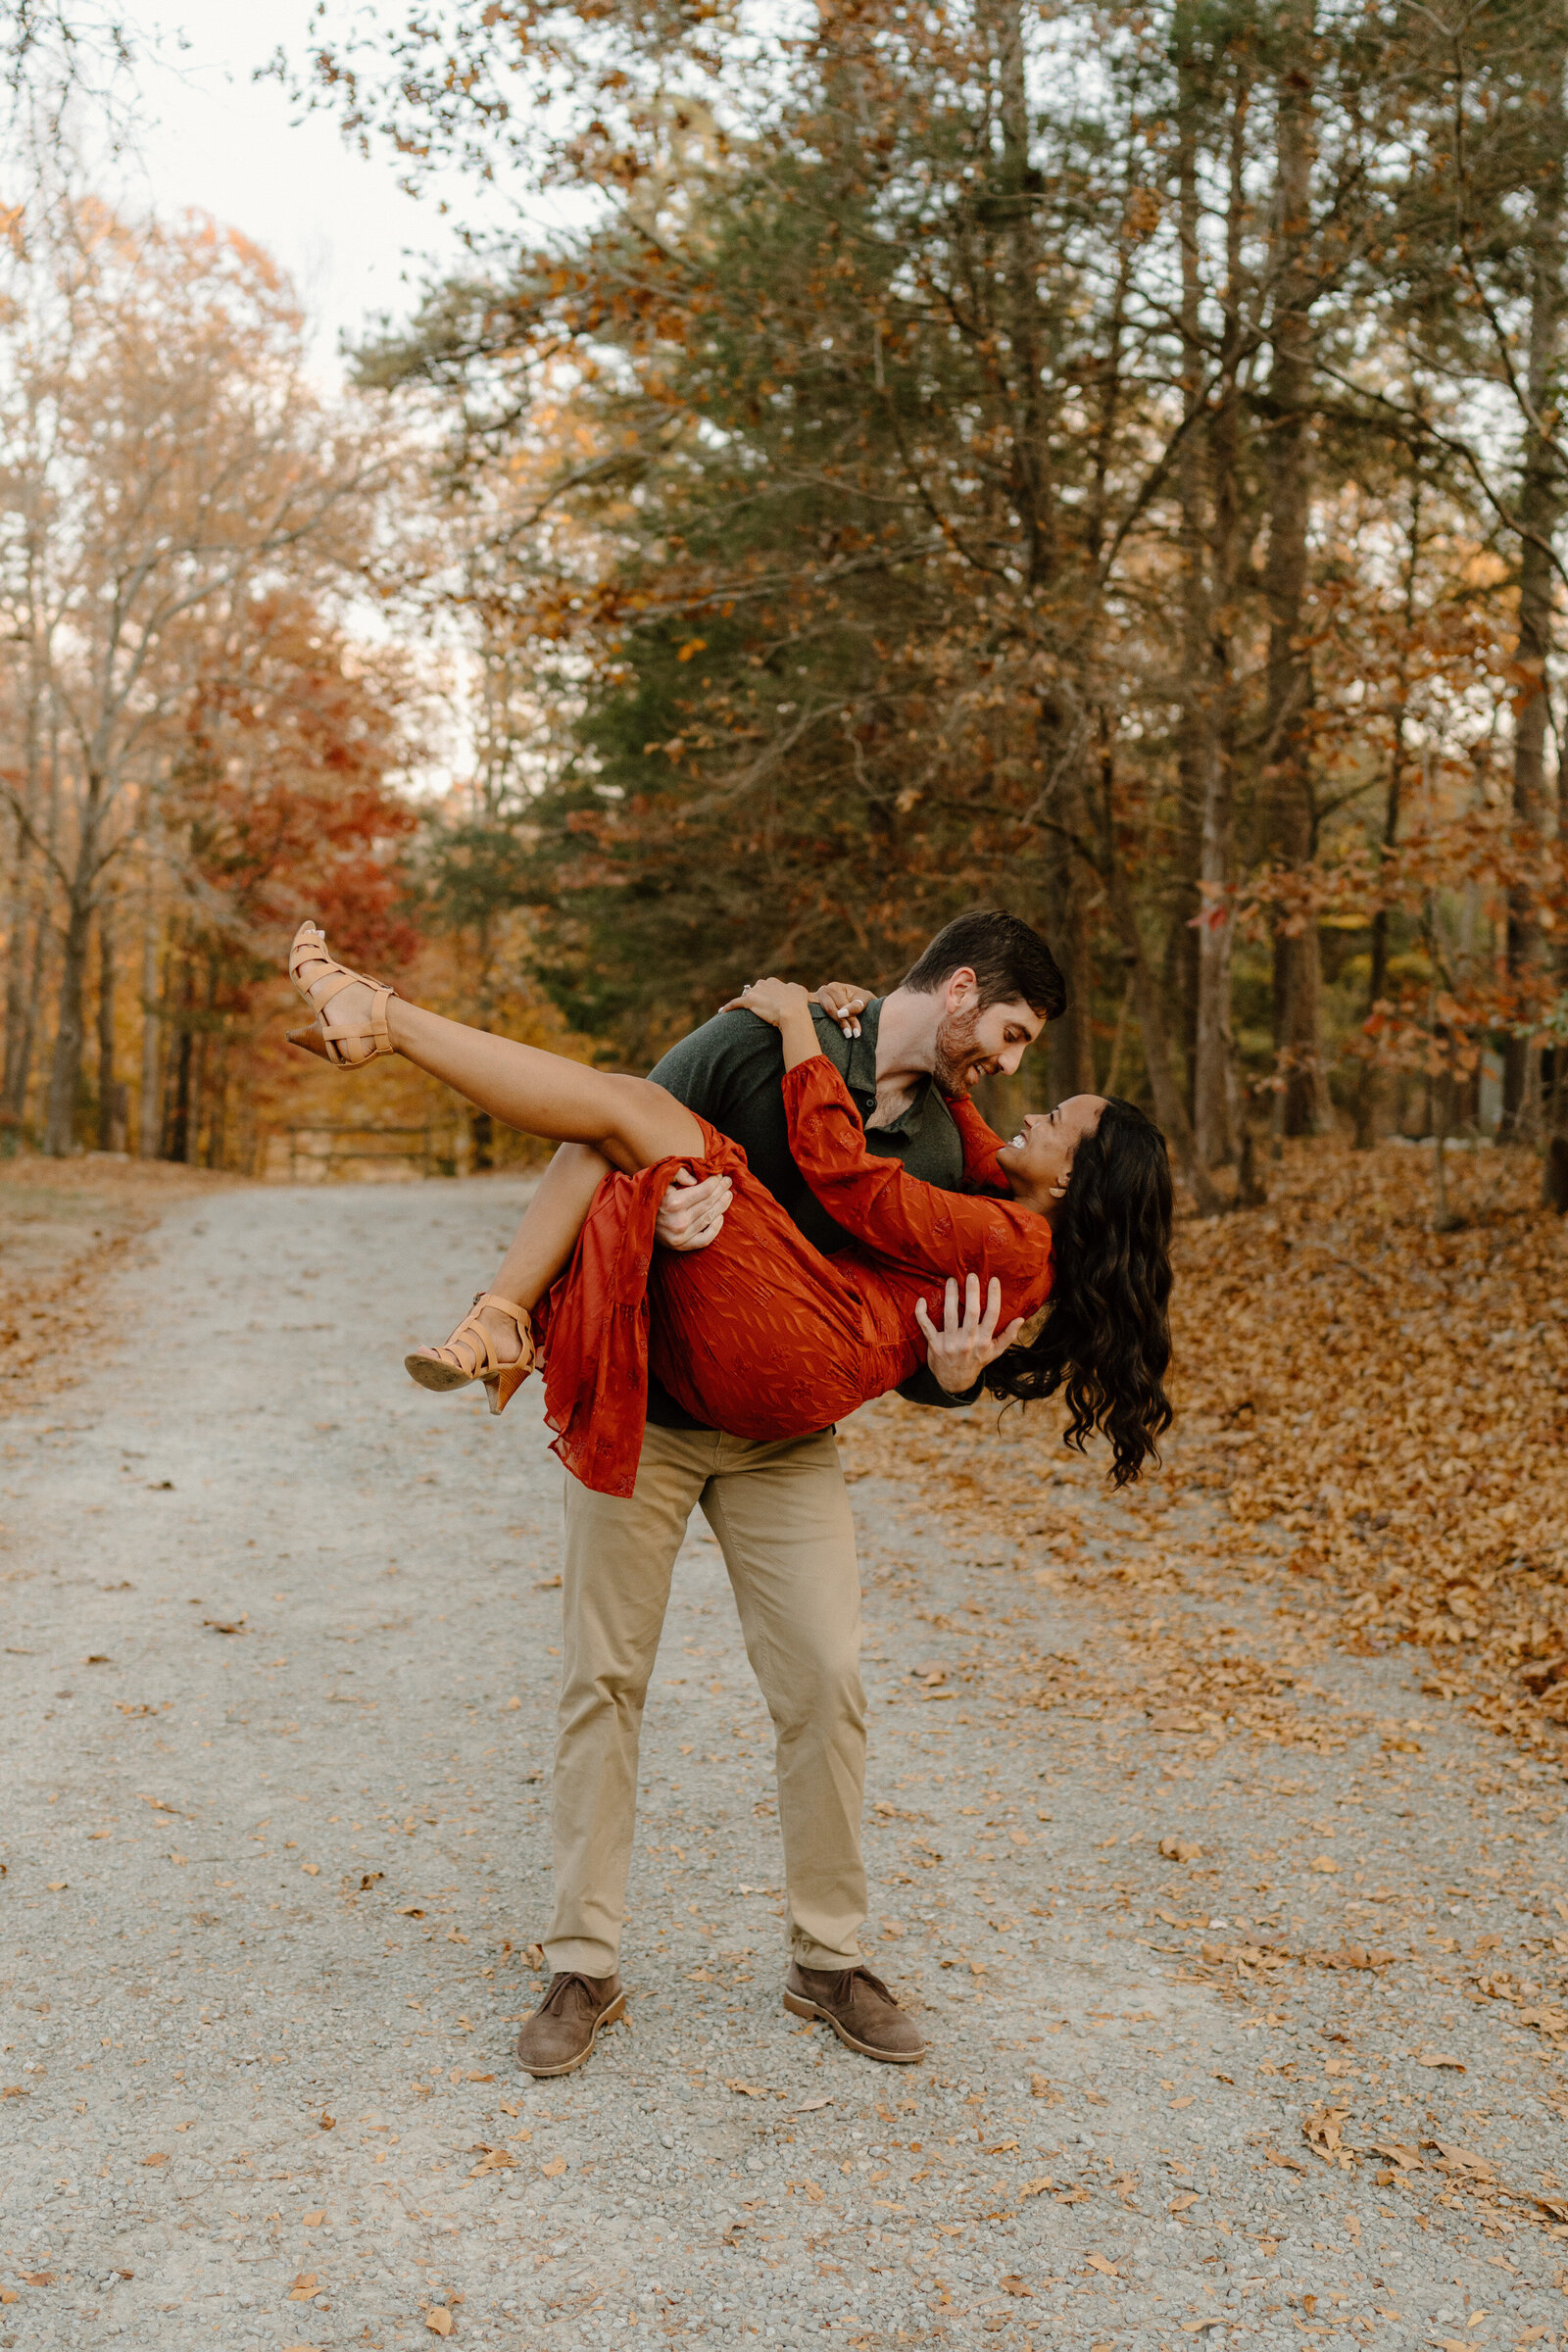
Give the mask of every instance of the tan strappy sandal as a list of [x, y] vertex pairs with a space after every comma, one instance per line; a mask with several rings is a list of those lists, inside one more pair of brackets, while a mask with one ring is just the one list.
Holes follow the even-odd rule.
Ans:
[[[308, 1028], [290, 1034], [289, 1042], [342, 1068], [356, 1067], [378, 1055], [394, 1053], [385, 1010], [396, 989], [341, 964], [329, 955], [322, 931], [309, 919], [297, 931], [289, 956], [289, 977], [318, 1017]], [[331, 1022], [327, 1008], [346, 987], [360, 983], [372, 991], [368, 1022], [358, 1025]]]
[[[484, 1385], [491, 1413], [498, 1416], [532, 1371], [535, 1351], [528, 1310], [494, 1294], [476, 1294], [471, 1308], [442, 1347], [417, 1350], [405, 1357], [405, 1369], [419, 1386], [434, 1392], [451, 1392], [479, 1379]], [[500, 1311], [514, 1323], [521, 1349], [517, 1358], [505, 1364], [495, 1353], [490, 1338], [479, 1319], [479, 1309], [487, 1307]]]

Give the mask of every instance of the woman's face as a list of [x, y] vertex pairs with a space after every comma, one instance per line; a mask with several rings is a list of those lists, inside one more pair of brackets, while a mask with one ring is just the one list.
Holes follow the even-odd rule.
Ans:
[[1107, 1099], [1088, 1094], [1068, 1098], [1046, 1114], [1026, 1114], [1020, 1132], [997, 1153], [1017, 1200], [1049, 1218], [1060, 1204], [1080, 1140], [1096, 1131]]

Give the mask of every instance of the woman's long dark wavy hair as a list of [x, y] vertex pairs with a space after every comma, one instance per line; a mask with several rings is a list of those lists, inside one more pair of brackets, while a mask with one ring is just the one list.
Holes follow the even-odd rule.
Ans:
[[1103, 1433], [1112, 1447], [1111, 1481], [1118, 1489], [1136, 1479], [1173, 1416], [1162, 1383], [1170, 1358], [1169, 1303], [1172, 1185], [1164, 1137], [1152, 1120], [1130, 1102], [1109, 1099], [1095, 1131], [1078, 1143], [1066, 1191], [1053, 1225], [1054, 1279], [1044, 1327], [1032, 1343], [1007, 1349], [982, 1376], [992, 1395], [1026, 1402], [1049, 1397], [1060, 1387], [1070, 1417], [1064, 1441], [1082, 1451], [1092, 1431]]

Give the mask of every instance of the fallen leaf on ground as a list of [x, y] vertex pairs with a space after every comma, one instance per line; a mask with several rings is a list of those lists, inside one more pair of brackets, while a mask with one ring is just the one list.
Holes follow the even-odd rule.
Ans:
[[769, 2095], [767, 2086], [751, 2084], [737, 2079], [725, 2079], [725, 2084], [732, 2092], [750, 2097], [765, 2097]]
[[1443, 2068], [1462, 2073], [1466, 2071], [1464, 2063], [1457, 2056], [1428, 2050], [1418, 2054], [1415, 2061], [1419, 2066], [1436, 2069]]
[[324, 2209], [317, 2209], [306, 2213], [301, 2217], [302, 2225], [307, 2228], [318, 2227], [324, 2223], [326, 2217]]
[[485, 2174], [513, 2167], [517, 2160], [504, 2147], [486, 2147], [482, 2150], [480, 2162], [474, 2166], [467, 2177], [473, 2179]]
[[1161, 1857], [1174, 1862], [1185, 1864], [1201, 1858], [1202, 1848], [1200, 1843], [1168, 1835], [1160, 1838], [1158, 1848]]
[[313, 2297], [318, 2290], [318, 2280], [317, 2274], [301, 2274], [294, 2281], [289, 2291], [288, 2300], [307, 2300]]
[[830, 2096], [818, 2096], [801, 2103], [793, 2112], [800, 2114], [811, 2112], [828, 2107], [833, 2103]]
[[156, 2152], [140, 2160], [142, 2166], [151, 2167], [160, 2166], [170, 2161], [169, 2153], [165, 2152]]
[[1030, 2297], [1032, 2292], [1018, 2275], [1006, 2275], [999, 2282], [1002, 2290], [1014, 2297]]
[[318, 2120], [319, 2128], [324, 2131], [329, 2131], [335, 2128], [337, 2118], [323, 2111]]
[[1017, 2193], [1020, 2201], [1040, 2194], [1052, 2188], [1054, 2184], [1052, 2176], [1043, 2176], [1021, 2186]]
[[1100, 2253], [1092, 2253], [1086, 2256], [1087, 2265], [1102, 2275], [1112, 2278], [1119, 2278], [1120, 2274], [1117, 2266]]
[[541, 2172], [544, 2178], [556, 2178], [564, 2173], [567, 2168], [567, 2160], [563, 2157], [557, 2157], [541, 2166]]
[[1302, 2161], [1296, 2157], [1279, 2152], [1270, 2148], [1265, 2148], [1262, 2152], [1266, 2162], [1275, 2166], [1304, 2174], [1308, 2169]]
[[425, 2325], [428, 2330], [441, 2336], [450, 2336], [454, 2330], [454, 2324], [450, 2310], [436, 2305], [425, 2312]]
[[1323, 2104], [1313, 2109], [1302, 2121], [1302, 2135], [1312, 2149], [1331, 2163], [1337, 2162], [1342, 2152], [1342, 2132], [1349, 2114], [1348, 2107], [1336, 2107]]

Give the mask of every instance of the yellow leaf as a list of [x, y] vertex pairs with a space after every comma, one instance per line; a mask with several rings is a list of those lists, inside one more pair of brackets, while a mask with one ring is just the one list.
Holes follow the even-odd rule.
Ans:
[[1105, 2276], [1112, 2278], [1120, 2278], [1118, 2267], [1100, 2253], [1091, 2253], [1085, 2258], [1089, 2267]]
[[1428, 2050], [1419, 2054], [1416, 2059], [1417, 2064], [1427, 2068], [1446, 2068], [1461, 2073], [1466, 2071], [1463, 2062], [1453, 2055]]
[[1052, 2176], [1041, 2176], [1022, 2186], [1018, 2191], [1020, 2201], [1040, 2194], [1052, 2188], [1054, 2184]]
[[564, 2173], [567, 2168], [567, 2159], [559, 2156], [554, 2158], [540, 2168], [544, 2178], [556, 2178]]
[[750, 2084], [738, 2079], [725, 2079], [725, 2085], [737, 2094], [749, 2097], [765, 2097], [769, 2095], [766, 2086]]
[[307, 1863], [300, 1866], [304, 1875], [316, 1876], [319, 1874], [319, 1865], [313, 1863]]
[[1313, 1872], [1325, 1875], [1333, 1875], [1338, 1873], [1341, 1866], [1328, 1854], [1320, 1854], [1312, 1860], [1309, 1866]]
[[1167, 1835], [1159, 1839], [1158, 1851], [1162, 1858], [1184, 1864], [1201, 1858], [1202, 1848], [1199, 1843], [1181, 1838], [1173, 1835]]
[[320, 2129], [324, 2131], [330, 2131], [335, 2128], [336, 2119], [324, 2110], [318, 2120]]
[[1002, 2278], [999, 2282], [1002, 2290], [1014, 2297], [1029, 2297], [1032, 2292], [1018, 2275], [1008, 2275]]
[[53, 1891], [67, 1890], [70, 1882], [61, 1881], [47, 1883], [48, 1890]]
[[450, 2336], [454, 2331], [454, 2324], [451, 2313], [447, 2308], [436, 2305], [425, 2312], [425, 2325], [428, 2330], [443, 2337]]
[[303, 2227], [312, 2228], [322, 2226], [326, 2218], [324, 2209], [316, 2209], [301, 2216]]
[[167, 2152], [152, 2153], [140, 2161], [143, 2166], [152, 2167], [162, 2166], [171, 2160]]
[[317, 2274], [303, 2274], [297, 2277], [290, 2289], [288, 2299], [293, 2300], [310, 2300], [318, 2290], [318, 2280]]

